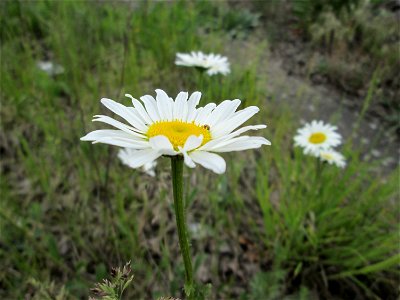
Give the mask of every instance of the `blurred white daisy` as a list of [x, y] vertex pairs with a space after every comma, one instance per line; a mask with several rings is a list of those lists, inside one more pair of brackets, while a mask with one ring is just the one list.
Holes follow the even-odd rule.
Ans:
[[329, 164], [333, 164], [341, 168], [344, 168], [346, 165], [346, 161], [343, 155], [340, 153], [332, 149], [327, 149], [329, 150], [324, 150], [320, 151], [319, 156], [322, 161], [325, 161], [329, 163]]
[[198, 67], [206, 70], [207, 74], [211, 76], [220, 73], [226, 75], [230, 73], [230, 66], [227, 57], [222, 56], [218, 54], [205, 54], [199, 51], [197, 52], [193, 51], [190, 53], [177, 53], [175, 63], [177, 65], [191, 67]]
[[[135, 161], [135, 157], [138, 151], [138, 150], [133, 149], [129, 148], [124, 148], [126, 149], [120, 149], [118, 153], [118, 156], [122, 163], [128, 166], [128, 167], [135, 168], [135, 167], [131, 165], [130, 161]], [[154, 160], [143, 165], [142, 168], [143, 172], [150, 176], [155, 177], [155, 168], [157, 164], [158, 163]]]
[[195, 239], [201, 239], [207, 236], [208, 231], [207, 228], [203, 224], [199, 223], [189, 223], [188, 226], [188, 228], [191, 233], [191, 237]]
[[341, 135], [336, 132], [337, 127], [329, 124], [325, 124], [321, 121], [315, 121], [315, 120], [310, 123], [306, 123], [305, 126], [297, 130], [297, 134], [294, 138], [295, 146], [299, 146], [303, 148], [303, 152], [306, 154], [311, 154], [317, 156], [321, 150], [326, 150], [339, 145], [342, 139]]
[[96, 115], [93, 121], [99, 121], [113, 126], [118, 129], [95, 130], [80, 139], [97, 143], [104, 143], [137, 150], [134, 156], [130, 158], [129, 165], [134, 168], [140, 167], [155, 160], [162, 155], [172, 156], [183, 155], [185, 164], [191, 168], [195, 167], [196, 163], [219, 174], [224, 173], [226, 168], [226, 164], [223, 158], [213, 152], [224, 152], [237, 151], [258, 148], [264, 145], [270, 145], [269, 141], [263, 137], [240, 136], [243, 132], [266, 128], [266, 125], [259, 125], [247, 126], [237, 129], [259, 111], [258, 107], [252, 106], [236, 111], [241, 102], [240, 100], [226, 100], [219, 104], [210, 103], [203, 107], [196, 108], [201, 98], [201, 92], [195, 92], [189, 97], [188, 92], [180, 92], [174, 101], [163, 90], [157, 89], [156, 94], [156, 99], [149, 95], [141, 96], [142, 103], [130, 95], [126, 94], [132, 101], [134, 107], [128, 107], [106, 98], [101, 99], [102, 104], [125, 120], [129, 125], [125, 124], [105, 115]]
[[60, 65], [52, 62], [50, 61], [40, 61], [38, 62], [37, 63], [37, 67], [49, 75], [56, 75], [60, 74], [64, 72], [64, 68]]

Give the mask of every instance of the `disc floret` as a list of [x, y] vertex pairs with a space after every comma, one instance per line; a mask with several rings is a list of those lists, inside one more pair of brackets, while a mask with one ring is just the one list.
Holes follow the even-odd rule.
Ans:
[[183, 147], [188, 137], [192, 135], [198, 136], [203, 135], [203, 140], [201, 146], [205, 144], [211, 140], [211, 135], [209, 129], [205, 126], [201, 126], [197, 125], [193, 122], [184, 122], [180, 120], [175, 120], [171, 121], [162, 121], [153, 123], [149, 128], [146, 134], [149, 139], [155, 136], [162, 135], [167, 137], [173, 146], [176, 151], [179, 147]]

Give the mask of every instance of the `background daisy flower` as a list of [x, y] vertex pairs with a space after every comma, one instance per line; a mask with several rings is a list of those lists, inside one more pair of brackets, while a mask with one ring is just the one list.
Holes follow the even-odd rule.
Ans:
[[[124, 165], [128, 166], [129, 167], [134, 168], [136, 167], [132, 167], [131, 162], [132, 160], [133, 162], [138, 150], [133, 149], [129, 148], [124, 148], [126, 149], [120, 149], [118, 152], [118, 157]], [[152, 177], [155, 177], [156, 173], [155, 172], [155, 168], [157, 164], [157, 162], [156, 161], [152, 161], [143, 165], [142, 168], [143, 172]]]
[[297, 130], [297, 134], [294, 138], [295, 146], [299, 146], [303, 148], [303, 152], [306, 154], [311, 154], [317, 156], [321, 150], [327, 150], [333, 147], [340, 145], [342, 138], [340, 134], [336, 132], [337, 127], [329, 124], [324, 124], [323, 121], [317, 121], [315, 120], [310, 123], [305, 124], [305, 126]]
[[329, 163], [330, 164], [336, 165], [337, 167], [344, 168], [346, 165], [346, 161], [344, 156], [340, 153], [332, 149], [327, 149], [329, 150], [324, 150], [320, 151], [319, 156], [320, 159]]
[[175, 63], [177, 65], [191, 67], [197, 67], [205, 69], [207, 74], [211, 76], [219, 73], [223, 75], [226, 75], [230, 73], [230, 65], [227, 57], [222, 56], [218, 54], [205, 54], [199, 51], [197, 52], [193, 51], [190, 53], [177, 53]]
[[80, 140], [108, 144], [136, 150], [136, 154], [129, 159], [129, 166], [136, 168], [152, 162], [163, 155], [172, 156], [180, 155], [184, 157], [185, 164], [193, 169], [198, 164], [219, 174], [224, 173], [226, 168], [225, 160], [216, 153], [244, 150], [258, 148], [264, 145], [270, 145], [269, 141], [263, 137], [255, 136], [239, 136], [245, 131], [267, 128], [264, 124], [259, 125], [247, 126], [237, 129], [259, 111], [258, 107], [252, 106], [236, 111], [240, 104], [241, 100], [226, 100], [218, 105], [210, 103], [203, 107], [196, 108], [201, 98], [201, 92], [195, 92], [189, 97], [188, 92], [180, 92], [174, 101], [162, 89], [156, 89], [156, 99], [149, 95], [141, 96], [141, 102], [130, 95], [126, 94], [132, 101], [134, 107], [128, 107], [106, 98], [101, 99], [102, 104], [125, 120], [129, 125], [123, 123], [105, 115], [96, 115], [93, 120], [108, 124], [116, 128], [92, 131]]
[[64, 73], [64, 67], [60, 65], [50, 61], [40, 61], [36, 63], [38, 68], [46, 73], [51, 76], [56, 75], [58, 75]]

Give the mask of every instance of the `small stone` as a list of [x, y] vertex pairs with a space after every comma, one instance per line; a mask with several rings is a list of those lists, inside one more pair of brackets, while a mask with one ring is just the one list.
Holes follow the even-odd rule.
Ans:
[[362, 144], [368, 144], [369, 143], [369, 139], [365, 138], [362, 138], [361, 141]]
[[376, 157], [380, 157], [381, 156], [381, 152], [379, 150], [375, 149], [374, 148], [371, 152], [372, 156]]
[[395, 163], [395, 159], [392, 157], [388, 157], [382, 161], [382, 165], [385, 167], [391, 166], [390, 165]]
[[378, 127], [379, 126], [375, 123], [370, 123], [369, 126], [371, 129], [376, 130]]

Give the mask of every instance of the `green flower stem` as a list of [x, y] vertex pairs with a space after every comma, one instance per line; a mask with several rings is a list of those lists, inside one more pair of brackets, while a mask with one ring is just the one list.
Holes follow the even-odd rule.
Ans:
[[316, 158], [315, 177], [314, 189], [316, 190], [317, 195], [319, 195], [321, 194], [322, 186], [322, 175], [324, 164], [319, 158]]
[[320, 159], [318, 158], [316, 158], [315, 175], [315, 183], [317, 184], [319, 182], [322, 170], [322, 164]]
[[190, 253], [190, 249], [187, 234], [185, 216], [185, 206], [183, 200], [183, 156], [178, 155], [171, 157], [172, 177], [173, 188], [174, 202], [175, 213], [178, 232], [180, 248], [184, 263], [185, 269], [185, 291], [186, 295], [190, 300], [193, 296], [193, 273], [191, 260]]

